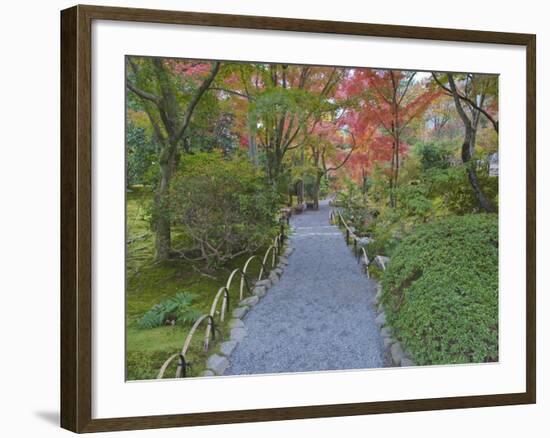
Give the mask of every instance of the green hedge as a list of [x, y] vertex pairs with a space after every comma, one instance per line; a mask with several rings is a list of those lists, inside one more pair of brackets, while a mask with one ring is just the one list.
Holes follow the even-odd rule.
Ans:
[[382, 278], [383, 293], [382, 298], [388, 321], [396, 337], [403, 342], [417, 364], [448, 364], [498, 361], [498, 219], [496, 215], [477, 214], [450, 217], [419, 227], [399, 244], [393, 253], [390, 265]]

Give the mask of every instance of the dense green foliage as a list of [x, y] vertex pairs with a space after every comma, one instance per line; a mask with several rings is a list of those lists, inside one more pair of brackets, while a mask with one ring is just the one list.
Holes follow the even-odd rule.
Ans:
[[219, 265], [243, 253], [252, 253], [272, 238], [275, 222], [275, 215], [278, 208], [278, 194], [267, 185], [263, 176], [248, 160], [237, 157], [225, 157], [218, 153], [211, 152], [185, 156], [181, 161], [179, 171], [172, 184], [170, 201], [172, 218], [194, 242], [195, 248], [188, 250], [188, 256], [205, 260], [208, 266]]
[[344, 190], [339, 191], [333, 203], [337, 207], [342, 207], [341, 213], [348, 224], [358, 231], [360, 234], [365, 231], [364, 227], [368, 220], [369, 216], [369, 207], [367, 203], [367, 199], [364, 195], [357, 184], [349, 179], [344, 182], [346, 186]]
[[420, 159], [420, 165], [424, 171], [429, 169], [436, 168], [445, 169], [450, 166], [450, 159], [452, 155], [452, 149], [448, 143], [439, 141], [438, 142], [434, 142], [418, 143], [415, 148], [415, 153]]
[[[391, 256], [397, 244], [420, 224], [427, 223], [442, 217], [470, 214], [479, 212], [478, 202], [468, 180], [467, 166], [462, 164], [449, 165], [449, 155], [443, 146], [443, 151], [433, 151], [434, 145], [429, 145], [424, 148], [418, 147], [415, 152], [408, 157], [403, 167], [400, 179], [400, 186], [394, 190], [397, 204], [393, 207], [387, 204], [388, 190], [383, 168], [376, 169], [368, 181], [368, 189], [365, 194], [357, 184], [348, 180], [336, 199], [336, 205], [342, 208], [343, 216], [355, 229], [359, 235], [367, 235], [374, 240], [367, 248], [369, 256], [382, 255]], [[498, 178], [489, 177], [486, 166], [480, 166], [477, 170], [477, 176], [487, 195], [495, 205], [498, 205]], [[446, 158], [442, 160], [440, 154]]]
[[478, 214], [443, 219], [418, 227], [398, 245], [393, 254], [390, 265], [383, 277], [383, 292], [382, 299], [388, 319], [396, 337], [404, 342], [417, 364], [445, 364], [498, 361], [498, 219], [496, 215]]
[[157, 150], [157, 146], [152, 138], [147, 135], [146, 130], [130, 121], [127, 126], [126, 133], [127, 155], [126, 153], [127, 165], [127, 172], [126, 181], [128, 186], [139, 184], [155, 185], [158, 179]]
[[[463, 165], [451, 167], [447, 169], [433, 169], [427, 172], [424, 184], [430, 187], [429, 196], [439, 200], [442, 206], [446, 208], [449, 213], [456, 214], [465, 214], [479, 211], [478, 203], [472, 190], [468, 183], [467, 167]], [[477, 170], [477, 176], [487, 195], [495, 205], [498, 205], [498, 178], [493, 177], [489, 177], [487, 169], [484, 167]]]
[[172, 297], [155, 305], [140, 318], [137, 322], [137, 326], [142, 329], [148, 329], [165, 325], [173, 320], [175, 324], [182, 325], [193, 322], [202, 314], [197, 310], [191, 306], [196, 296], [190, 293], [180, 292]]

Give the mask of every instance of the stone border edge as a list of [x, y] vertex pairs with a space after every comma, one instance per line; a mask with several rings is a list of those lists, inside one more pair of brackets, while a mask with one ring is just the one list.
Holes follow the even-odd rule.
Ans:
[[252, 294], [239, 302], [238, 306], [232, 310], [231, 319], [228, 325], [230, 332], [229, 339], [221, 343], [213, 354], [209, 355], [206, 361], [206, 369], [202, 372], [201, 376], [216, 376], [223, 375], [230, 365], [230, 357], [237, 346], [248, 334], [243, 319], [246, 315], [267, 293], [272, 286], [278, 283], [286, 267], [289, 263], [289, 258], [295, 249], [288, 243], [283, 253], [279, 258], [277, 265], [270, 272], [268, 278], [256, 282]]
[[401, 342], [392, 337], [392, 330], [386, 321], [386, 315], [381, 301], [382, 291], [382, 285], [377, 281], [377, 292], [374, 298], [375, 310], [377, 314], [375, 322], [379, 327], [386, 355], [391, 362], [391, 367], [407, 367], [416, 366], [416, 365], [411, 358], [411, 356]]

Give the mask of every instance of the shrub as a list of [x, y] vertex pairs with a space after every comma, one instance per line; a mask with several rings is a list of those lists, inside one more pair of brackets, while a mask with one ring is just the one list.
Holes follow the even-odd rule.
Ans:
[[399, 215], [400, 211], [388, 208], [370, 224], [367, 231], [372, 239], [366, 248], [367, 254], [371, 259], [378, 255], [382, 255], [391, 257], [393, 251], [405, 235], [407, 235], [411, 226], [409, 221], [403, 216]]
[[[431, 169], [426, 172], [424, 184], [430, 187], [429, 196], [434, 199], [438, 199], [440, 203], [440, 207], [454, 214], [462, 214], [473, 213], [479, 211], [479, 204], [474, 192], [468, 179], [467, 168], [464, 164], [446, 169]], [[477, 174], [480, 184], [486, 195], [494, 205], [498, 205], [498, 178], [493, 177], [489, 177], [487, 169], [478, 169]]]
[[181, 225], [186, 235], [193, 241], [197, 259], [206, 261], [208, 269], [214, 267], [242, 254], [252, 252], [263, 246], [272, 236], [275, 223], [275, 214], [279, 205], [279, 197], [273, 187], [267, 184], [262, 174], [246, 159], [241, 157], [227, 158], [218, 153], [211, 152], [185, 156], [182, 160], [180, 168], [172, 183], [170, 197], [171, 218]]
[[173, 319], [177, 325], [182, 325], [194, 322], [200, 316], [200, 312], [192, 307], [192, 303], [195, 299], [195, 295], [185, 292], [181, 292], [172, 297], [155, 305], [138, 320], [137, 326], [142, 329], [148, 329], [165, 325], [167, 320], [172, 321]]
[[341, 191], [337, 194], [335, 205], [341, 207], [341, 214], [348, 224], [354, 227], [358, 234], [362, 234], [365, 230], [365, 227], [371, 216], [367, 203], [367, 199], [365, 195], [357, 184], [351, 180], [345, 180], [345, 189]]
[[453, 150], [456, 146], [451, 144], [435, 141], [416, 144], [413, 152], [419, 157], [422, 170], [426, 171], [427, 170], [433, 168], [445, 169], [449, 167], [451, 162], [451, 158], [453, 154]]
[[433, 201], [426, 197], [424, 187], [420, 185], [409, 185], [395, 190], [398, 194], [398, 200], [397, 207], [393, 208], [386, 205], [381, 205], [377, 207], [378, 215], [369, 224], [367, 228], [367, 232], [373, 240], [368, 246], [367, 251], [370, 258], [376, 255], [385, 255], [391, 257], [392, 253], [401, 240], [406, 236], [420, 224], [434, 218], [437, 213]]
[[478, 215], [453, 216], [420, 226], [396, 247], [388, 269], [384, 274], [382, 282], [383, 289], [382, 302], [385, 308], [388, 322], [393, 329], [395, 336], [402, 341], [418, 364], [447, 364], [498, 361], [498, 219], [497, 215], [477, 214]]

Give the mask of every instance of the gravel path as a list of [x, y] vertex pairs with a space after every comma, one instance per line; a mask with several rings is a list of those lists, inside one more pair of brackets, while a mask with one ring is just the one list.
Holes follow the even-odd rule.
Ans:
[[293, 233], [290, 238], [295, 250], [289, 258], [289, 264], [284, 271], [280, 282], [270, 288], [268, 293], [247, 315], [244, 320], [248, 334], [237, 346], [230, 359], [231, 366], [226, 370], [225, 375], [333, 370], [381, 367], [384, 363], [382, 346], [379, 331], [374, 321], [375, 315], [372, 303], [375, 295], [375, 283], [366, 278], [346, 244], [342, 234], [336, 226], [328, 225], [330, 209], [326, 201], [321, 203], [320, 211], [307, 211], [292, 218]]

